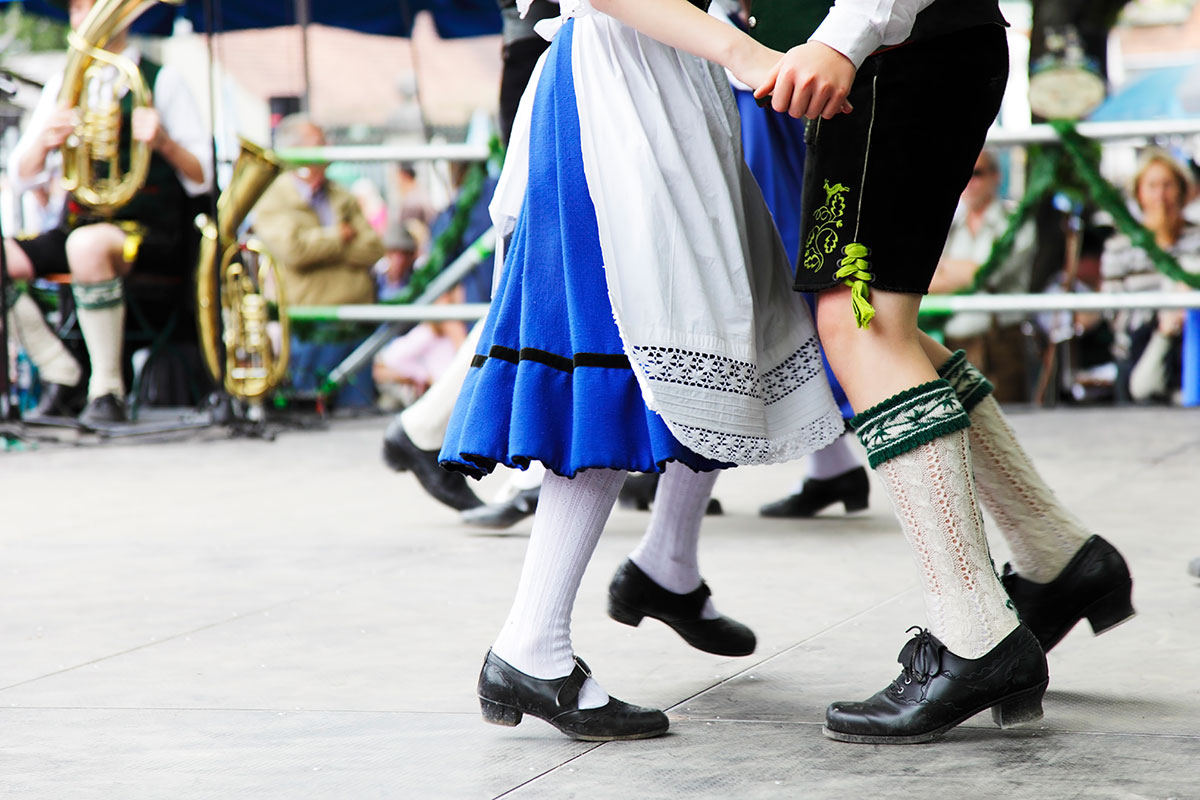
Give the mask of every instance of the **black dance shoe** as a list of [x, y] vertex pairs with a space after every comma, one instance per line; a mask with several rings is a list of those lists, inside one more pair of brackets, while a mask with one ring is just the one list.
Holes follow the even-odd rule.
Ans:
[[461, 512], [460, 517], [464, 523], [476, 527], [491, 529], [505, 529], [535, 513], [540, 492], [540, 487], [521, 491], [509, 501], [502, 503], [491, 503]]
[[438, 464], [438, 452], [422, 450], [409, 438], [397, 416], [390, 423], [385, 433], [383, 451], [384, 460], [390, 468], [396, 471], [411, 471], [428, 494], [440, 502], [458, 511], [462, 511], [484, 505], [468, 486], [463, 474], [443, 470]]
[[859, 467], [829, 479], [808, 478], [804, 481], [801, 491], [775, 502], [762, 506], [759, 511], [760, 516], [776, 518], [809, 518], [830, 505], [842, 502], [847, 513], [865, 510], [868, 506], [869, 481], [865, 468]]
[[1049, 679], [1046, 658], [1031, 630], [1020, 625], [986, 655], [974, 660], [955, 655], [927, 630], [916, 628], [919, 633], [905, 645], [897, 659], [904, 669], [893, 683], [864, 702], [835, 702], [828, 707], [823, 732], [829, 738], [844, 742], [878, 744], [913, 744], [932, 740], [981, 711], [991, 708], [994, 721], [1002, 728], [1042, 718], [1041, 702]]
[[48, 382], [43, 384], [41, 396], [36, 406], [26, 415], [26, 419], [38, 419], [48, 417], [67, 417], [72, 418], [79, 414], [84, 404], [87, 384], [83, 383], [73, 386]]
[[123, 423], [127, 421], [127, 417], [123, 401], [114, 394], [109, 393], [90, 400], [78, 417], [78, 422], [87, 427], [104, 427], [118, 423]]
[[1134, 616], [1135, 611], [1131, 603], [1132, 580], [1125, 560], [1111, 544], [1099, 536], [1091, 536], [1056, 578], [1048, 583], [1036, 583], [1020, 577], [1009, 563], [1005, 565], [1001, 580], [1023, 623], [1032, 630], [1044, 650], [1048, 652], [1083, 618], [1087, 618], [1096, 636]]
[[634, 510], [648, 511], [655, 495], [660, 476], [658, 473], [629, 473], [626, 477], [618, 494], [618, 505], [623, 508]]
[[524, 714], [529, 714], [547, 722], [569, 737], [586, 741], [608, 741], [651, 738], [664, 734], [670, 725], [667, 716], [661, 711], [631, 705], [611, 697], [605, 706], [589, 709], [578, 709], [578, 696], [583, 683], [591, 674], [585, 663], [576, 656], [574, 669], [567, 677], [545, 680], [534, 678], [516, 669], [489, 650], [480, 675], [477, 690], [484, 720], [493, 724], [511, 727], [520, 723]]
[[618, 569], [610, 583], [608, 613], [617, 622], [636, 627], [647, 616], [660, 620], [677, 632], [686, 642], [696, 649], [722, 656], [744, 656], [753, 653], [756, 647], [756, 637], [753, 631], [743, 624], [725, 616], [710, 620], [702, 619], [700, 614], [711, 592], [705, 583], [689, 594], [677, 594], [660, 587], [628, 558]]

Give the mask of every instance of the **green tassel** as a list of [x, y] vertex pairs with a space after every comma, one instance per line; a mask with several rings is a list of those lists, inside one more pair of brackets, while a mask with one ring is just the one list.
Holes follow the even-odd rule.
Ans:
[[842, 280], [852, 291], [851, 297], [853, 310], [858, 328], [863, 329], [867, 328], [875, 315], [875, 310], [868, 300], [870, 291], [869, 284], [874, 278], [866, 257], [870, 255], [870, 249], [859, 243], [850, 243], [843, 248], [844, 257], [839, 263], [840, 267], [835, 273], [835, 279]]
[[863, 329], [868, 328], [875, 314], [875, 310], [868, 300], [869, 292], [869, 285], [862, 281], [854, 281], [852, 285], [852, 304], [855, 317], [858, 328]]

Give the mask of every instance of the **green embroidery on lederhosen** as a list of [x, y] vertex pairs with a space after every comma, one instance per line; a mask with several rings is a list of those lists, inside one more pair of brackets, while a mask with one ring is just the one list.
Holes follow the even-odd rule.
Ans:
[[817, 224], [810, 230], [805, 242], [804, 257], [802, 263], [803, 267], [810, 270], [819, 270], [823, 264], [825, 255], [832, 253], [837, 249], [840, 238], [838, 231], [843, 225], [843, 218], [847, 202], [843, 196], [850, 188], [838, 182], [831, 187], [827, 179], [824, 186], [827, 201], [813, 212], [813, 219]]

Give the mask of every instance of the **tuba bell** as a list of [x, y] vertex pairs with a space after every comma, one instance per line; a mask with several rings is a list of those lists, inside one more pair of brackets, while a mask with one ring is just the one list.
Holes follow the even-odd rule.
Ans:
[[129, 167], [124, 173], [120, 162], [121, 102], [125, 87], [131, 93], [134, 107], [145, 107], [151, 103], [150, 92], [137, 65], [124, 56], [103, 49], [149, 7], [159, 2], [180, 6], [184, 0], [98, 0], [79, 27], [68, 35], [69, 48], [65, 73], [58, 97], [59, 107], [78, 109], [80, 121], [77, 130], [62, 147], [64, 188], [84, 204], [101, 215], [110, 215], [131, 200], [145, 182], [150, 162], [150, 145], [132, 140]]
[[[288, 365], [290, 333], [282, 274], [278, 264], [258, 241], [239, 242], [237, 231], [259, 198], [286, 166], [270, 152], [243, 139], [230, 181], [219, 197], [215, 222], [202, 215], [196, 220], [202, 234], [197, 275], [197, 319], [202, 355], [209, 371], [231, 396], [256, 402], [282, 381]], [[277, 354], [268, 335], [269, 306], [262, 289], [267, 276], [273, 280], [282, 332], [281, 346]], [[224, 362], [220, 355], [223, 344]]]

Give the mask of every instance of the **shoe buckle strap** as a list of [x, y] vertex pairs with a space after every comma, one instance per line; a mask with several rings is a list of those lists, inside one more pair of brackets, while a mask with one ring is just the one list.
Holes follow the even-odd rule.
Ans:
[[575, 667], [565, 680], [556, 695], [556, 705], [560, 708], [564, 708], [576, 706], [583, 683], [592, 675], [591, 671], [587, 664], [579, 657], [574, 656]]

